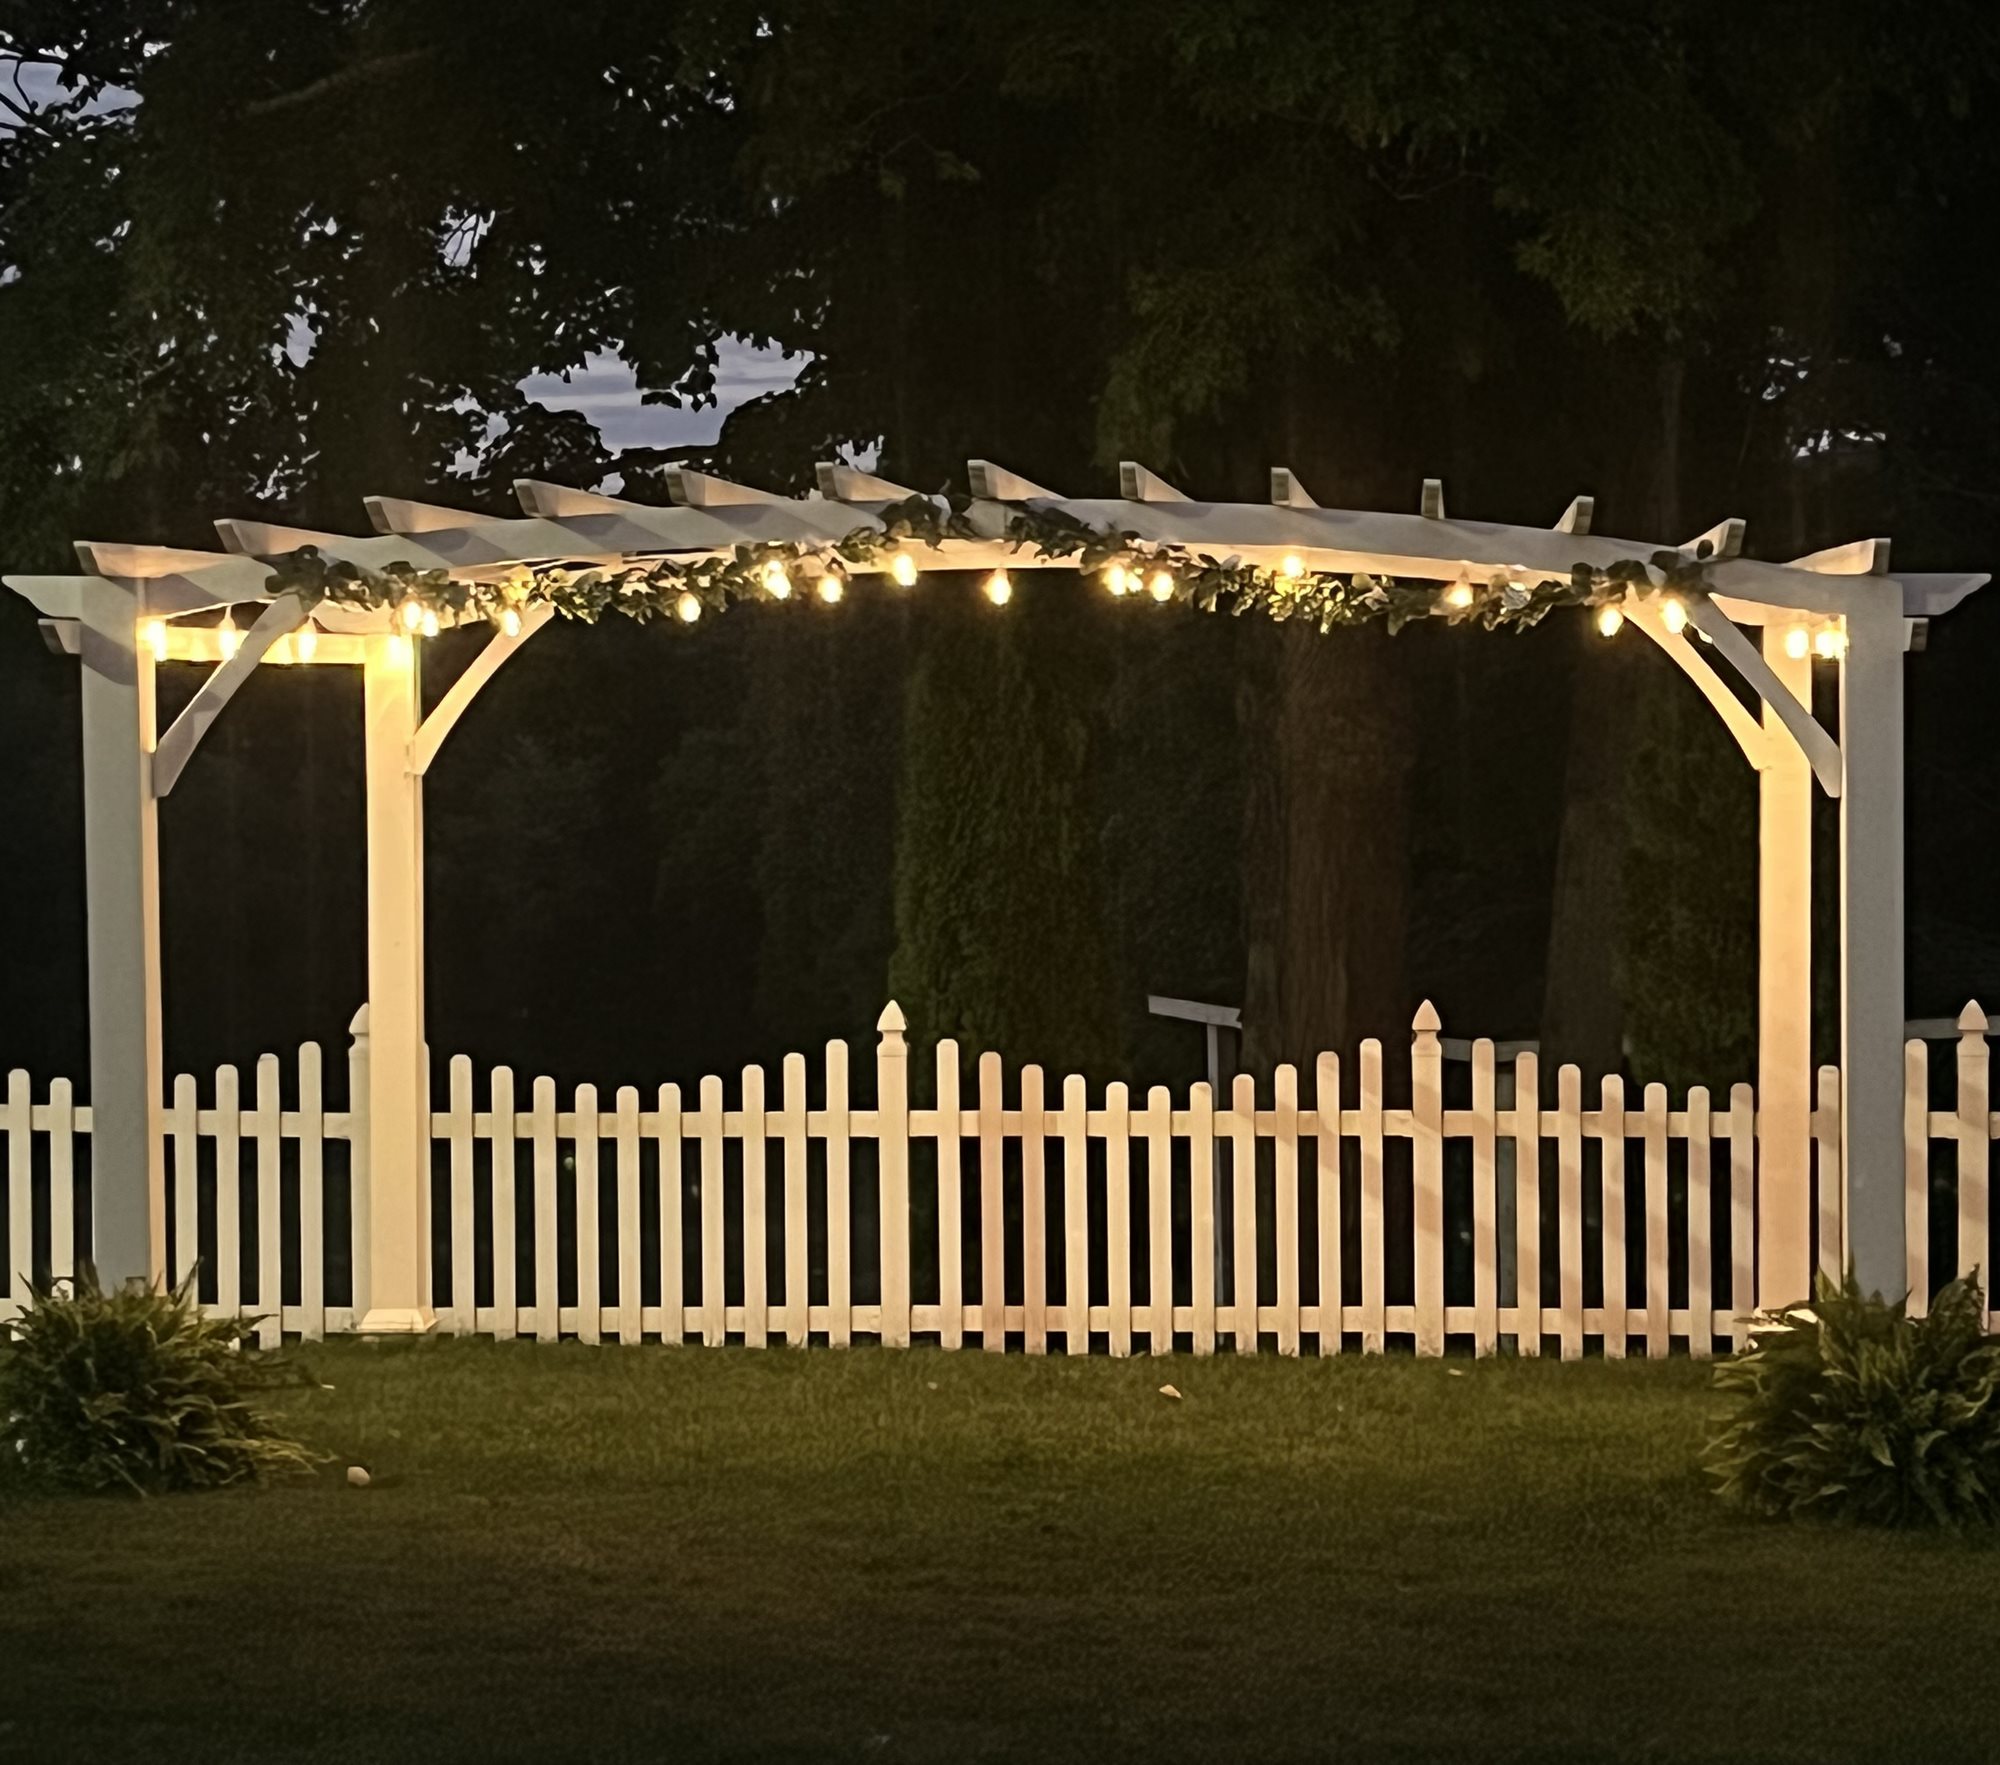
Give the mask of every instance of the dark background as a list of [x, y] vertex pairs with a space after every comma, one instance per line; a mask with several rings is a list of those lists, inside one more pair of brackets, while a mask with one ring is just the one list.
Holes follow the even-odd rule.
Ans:
[[[1755, 557], [1890, 533], [1898, 568], [1988, 568], [2000, 553], [1993, 261], [1996, 23], [1984, 4], [1443, 4], [879, 4], [9, 3], [0, 13], [0, 553], [8, 570], [68, 570], [74, 536], [212, 545], [211, 517], [251, 512], [351, 532], [376, 491], [511, 513], [510, 480], [535, 475], [659, 502], [670, 459], [794, 492], [838, 449], [877, 451], [884, 476], [934, 490], [985, 456], [1070, 494], [1109, 493], [1118, 458], [1140, 458], [1197, 497], [1259, 499], [1282, 463], [1326, 506], [1414, 508], [1423, 477], [1442, 476], [1455, 515], [1548, 525], [1578, 491], [1597, 496], [1597, 531], [1671, 543], [1742, 514]], [[1063, 573], [1023, 574], [1004, 614], [955, 576], [673, 627], [552, 628], [496, 678], [427, 780], [432, 1047], [603, 1085], [694, 1077], [841, 1035], [862, 1043], [892, 991], [926, 1036], [1140, 1081], [1195, 1076], [1200, 1036], [1143, 1015], [1148, 990], [1244, 1004], [1254, 1065], [1402, 1033], [1426, 996], [1454, 1034], [1539, 1037], [1551, 1055], [1682, 1084], [1751, 1076], [1755, 782], [1710, 712], [1650, 646], [1561, 618], [1524, 637], [1430, 628], [1329, 636], [1119, 602]], [[270, 669], [231, 707], [162, 811], [168, 1054], [174, 1071], [345, 1036], [364, 978], [358, 677]], [[0, 596], [0, 1065], [84, 1074], [76, 664], [47, 654], [24, 601]], [[1990, 590], [1935, 627], [1909, 666], [1910, 1014], [2000, 994], [1998, 598]], [[663, 407], [701, 407], [734, 337], [801, 353], [797, 385], [733, 409], [713, 446], [621, 448], [520, 385], [614, 350]], [[427, 645], [434, 693], [473, 639]]]

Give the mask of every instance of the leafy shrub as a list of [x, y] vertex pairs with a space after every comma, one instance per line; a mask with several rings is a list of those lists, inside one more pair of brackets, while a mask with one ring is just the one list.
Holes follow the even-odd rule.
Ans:
[[2000, 1340], [1984, 1335], [1984, 1299], [1976, 1277], [1954, 1281], [1938, 1294], [1924, 1318], [1908, 1318], [1904, 1304], [1862, 1294], [1850, 1274], [1842, 1284], [1818, 1278], [1813, 1305], [1769, 1314], [1748, 1350], [1717, 1365], [1716, 1383], [1738, 1400], [1712, 1436], [1706, 1457], [1722, 1496], [1755, 1513], [1788, 1518], [1816, 1515], [1847, 1522], [1892, 1526], [1932, 1524], [1950, 1527], [2000, 1518]]
[[257, 1320], [207, 1317], [193, 1298], [192, 1275], [171, 1291], [131, 1284], [105, 1291], [88, 1268], [73, 1279], [36, 1289], [23, 1315], [0, 1331], [0, 1450], [34, 1478], [92, 1492], [125, 1487], [139, 1494], [212, 1487], [304, 1470], [315, 1455], [277, 1432], [255, 1396], [261, 1388], [304, 1380], [282, 1362], [239, 1352]]

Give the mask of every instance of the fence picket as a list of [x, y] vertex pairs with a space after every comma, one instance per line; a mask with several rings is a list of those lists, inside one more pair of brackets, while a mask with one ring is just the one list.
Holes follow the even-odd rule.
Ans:
[[1087, 1353], [1089, 1337], [1088, 1298], [1088, 1160], [1086, 1083], [1080, 1075], [1071, 1074], [1064, 1079], [1059, 1131], [1063, 1146], [1064, 1285], [1063, 1289], [1065, 1353], [1073, 1356]]
[[1112, 1357], [1125, 1358], [1131, 1354], [1133, 1319], [1131, 1289], [1133, 1251], [1131, 1221], [1131, 1116], [1128, 1086], [1115, 1081], [1107, 1087], [1106, 1119], [1106, 1197], [1108, 1345]]
[[217, 1312], [231, 1318], [242, 1312], [241, 1159], [241, 1113], [238, 1072], [232, 1064], [217, 1069], [215, 1119], [216, 1272]]
[[1558, 1070], [1556, 1135], [1558, 1175], [1557, 1196], [1559, 1242], [1559, 1331], [1561, 1359], [1580, 1359], [1583, 1351], [1583, 1189], [1581, 1073], [1574, 1065], [1564, 1065]]
[[1754, 1208], [1755, 1204], [1755, 1105], [1750, 1085], [1740, 1083], [1732, 1086], [1729, 1131], [1731, 1146], [1731, 1224], [1732, 1308], [1736, 1322], [1732, 1332], [1732, 1346], [1740, 1350], [1746, 1343], [1744, 1324], [1756, 1309]]
[[1294, 1066], [1283, 1064], [1274, 1072], [1274, 1226], [1276, 1237], [1276, 1336], [1279, 1355], [1297, 1357], [1300, 1351], [1301, 1321], [1299, 1219], [1299, 1172], [1297, 1072]]
[[978, 1065], [978, 1122], [980, 1173], [981, 1254], [980, 1323], [983, 1350], [996, 1353], [1005, 1350], [1005, 1241], [1002, 1064], [999, 1054], [988, 1050], [980, 1055]]
[[1714, 1310], [1712, 1271], [1712, 1160], [1709, 1094], [1704, 1086], [1691, 1088], [1687, 1101], [1687, 1173], [1689, 1352], [1694, 1358], [1705, 1359], [1712, 1355]]
[[[319, 1340], [325, 1332], [324, 1151], [324, 1098], [322, 1053], [319, 1044], [308, 1042], [299, 1049], [299, 1121], [300, 1333], [306, 1340]], [[471, 1294], [467, 1295], [467, 1311], [471, 1311]]]
[[1960, 1036], [1956, 1052], [1957, 1096], [1956, 1118], [1958, 1203], [1956, 1275], [1965, 1276], [1989, 1266], [1990, 1225], [1988, 1187], [1990, 1148], [1988, 1020], [1976, 1001], [1967, 1005], [1957, 1020]]
[[448, 1061], [446, 1126], [449, 1154], [449, 1240], [452, 1300], [449, 1310], [441, 1315], [440, 1323], [456, 1333], [470, 1333], [477, 1329], [474, 1203], [474, 1119], [473, 1070], [470, 1058], [459, 1054]]
[[1341, 1118], [1339, 1060], [1336, 1054], [1323, 1051], [1317, 1058], [1315, 1072], [1317, 1214], [1320, 1323], [1318, 1345], [1321, 1356], [1341, 1352], [1344, 1327], [1340, 1204], [1341, 1190]]
[[790, 1347], [805, 1347], [809, 1332], [809, 1229], [806, 1068], [803, 1055], [787, 1054], [782, 1064], [783, 1112], [779, 1130], [783, 1146], [784, 1223], [781, 1242], [785, 1289], [785, 1340]]
[[[682, 1148], [684, 1119], [680, 1087], [675, 1084], [664, 1084], [658, 1088], [656, 1132], [659, 1218], [659, 1262], [661, 1305], [661, 1336], [664, 1344], [684, 1345], [689, 1325], [685, 1288], [685, 1183]], [[829, 1110], [833, 1094], [829, 1079]]]
[[962, 1166], [961, 1161], [963, 1127], [958, 1046], [954, 1039], [940, 1039], [935, 1052], [937, 1219], [941, 1347], [950, 1351], [962, 1347], [965, 1319], [963, 1284], [964, 1239]]
[[766, 1118], [763, 1069], [752, 1064], [743, 1069], [741, 1090], [743, 1317], [743, 1340], [746, 1347], [762, 1350], [768, 1346], [769, 1324], [768, 1285], [768, 1171], [765, 1153]]
[[1189, 1115], [1192, 1291], [1192, 1347], [1197, 1357], [1213, 1354], [1217, 1330], [1214, 1104], [1211, 1086], [1200, 1081], [1192, 1087]]
[[1384, 1116], [1382, 1086], [1382, 1048], [1378, 1040], [1366, 1039], [1359, 1046], [1359, 1083], [1361, 1274], [1361, 1346], [1364, 1353], [1380, 1353], [1385, 1343]]
[[1665, 1086], [1654, 1082], [1644, 1087], [1642, 1131], [1644, 1136], [1645, 1206], [1645, 1306], [1646, 1354], [1649, 1359], [1666, 1359], [1670, 1345], [1669, 1294], [1669, 1231], [1667, 1122], [1668, 1102]]
[[619, 1341], [630, 1346], [642, 1340], [640, 1110], [637, 1088], [629, 1085], [619, 1087], [615, 1094], [614, 1148], [617, 1231], [617, 1308], [614, 1326]]
[[558, 1231], [557, 1095], [553, 1078], [543, 1076], [535, 1078], [531, 1090], [530, 1140], [532, 1161], [536, 1337], [550, 1343], [560, 1338]]
[[1538, 1055], [1524, 1050], [1514, 1061], [1515, 1131], [1515, 1258], [1516, 1354], [1537, 1357], [1542, 1353], [1543, 1325], [1541, 1250], [1541, 1117]]
[[519, 1259], [518, 1207], [518, 1156], [519, 1120], [515, 1104], [514, 1079], [510, 1068], [503, 1066], [494, 1068], [490, 1076], [492, 1144], [491, 1157], [492, 1285], [494, 1312], [493, 1334], [500, 1339], [512, 1339], [519, 1333], [520, 1313], [517, 1275]]
[[1229, 1129], [1233, 1258], [1234, 1321], [1233, 1344], [1236, 1354], [1255, 1354], [1259, 1348], [1257, 1257], [1255, 1086], [1253, 1076], [1240, 1073], [1233, 1078]]
[[26, 1307], [32, 1278], [33, 1215], [32, 1200], [32, 1098], [29, 1075], [22, 1069], [10, 1070], [7, 1083], [9, 1234], [9, 1266], [3, 1272], [12, 1312]]
[[1172, 1110], [1170, 1093], [1165, 1086], [1155, 1085], [1148, 1092], [1143, 1132], [1147, 1147], [1147, 1212], [1150, 1258], [1149, 1275], [1148, 1344], [1151, 1355], [1171, 1354], [1174, 1344], [1172, 1236]]
[[1481, 1359], [1495, 1354], [1498, 1338], [1497, 1212], [1498, 1208], [1495, 1049], [1490, 1039], [1480, 1038], [1473, 1043], [1471, 1064], [1472, 1236], [1474, 1351]]
[[595, 1085], [578, 1085], [574, 1099], [576, 1128], [573, 1149], [574, 1215], [576, 1222], [576, 1251], [577, 1337], [585, 1343], [596, 1344], [601, 1340], [602, 1327], [600, 1185], [600, 1113]]
[[701, 1330], [705, 1346], [721, 1347], [726, 1339], [724, 1148], [722, 1080], [714, 1075], [704, 1077], [699, 1084], [699, 1108], [694, 1120], [700, 1159], [700, 1181], [698, 1195], [698, 1228], [701, 1251]]
[[179, 1285], [196, 1272], [200, 1258], [198, 1160], [199, 1156], [199, 1114], [197, 1084], [193, 1075], [181, 1074], [174, 1080], [172, 1119], [174, 1190], [175, 1254], [174, 1282]]
[[64, 1077], [51, 1081], [48, 1120], [50, 1147], [50, 1278], [63, 1280], [75, 1274], [75, 1169], [74, 1150], [75, 1112], [72, 1082]]
[[1832, 1279], [1839, 1280], [1846, 1266], [1844, 1235], [1844, 1170], [1842, 1161], [1839, 1070], [1834, 1066], [1821, 1066], [1818, 1075], [1818, 1100], [1813, 1119], [1818, 1188], [1819, 1266]]
[[1046, 1353], [1048, 1250], [1046, 1211], [1047, 1191], [1045, 1150], [1047, 1131], [1042, 1069], [1034, 1064], [1022, 1068], [1020, 1121], [1024, 1300], [1024, 1347], [1031, 1356]]
[[276, 1054], [260, 1055], [256, 1068], [255, 1167], [258, 1235], [257, 1282], [258, 1339], [261, 1347], [276, 1348], [282, 1344], [283, 1328], [281, 1279], [283, 1235], [280, 1174], [282, 1120], [279, 1063]]
[[852, 1318], [851, 1256], [852, 1252], [851, 1196], [849, 1052], [846, 1042], [833, 1039], [826, 1047], [826, 1092], [829, 1344], [842, 1348], [851, 1344]]
[[1601, 1219], [1603, 1310], [1604, 1317], [1603, 1352], [1606, 1358], [1624, 1358], [1628, 1348], [1629, 1312], [1627, 1269], [1629, 1214], [1626, 1184], [1626, 1117], [1623, 1076], [1611, 1073], [1603, 1079], [1601, 1093]]
[[1440, 1356], [1444, 1349], [1444, 1230], [1441, 1050], [1438, 1015], [1429, 1001], [1425, 1001], [1415, 1017], [1412, 1057], [1413, 1222], [1414, 1226], [1416, 1353], [1426, 1356]]

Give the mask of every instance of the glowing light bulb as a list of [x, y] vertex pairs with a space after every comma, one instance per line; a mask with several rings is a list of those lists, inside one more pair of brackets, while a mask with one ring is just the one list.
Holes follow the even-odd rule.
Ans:
[[1675, 597], [1667, 597], [1662, 606], [1662, 623], [1670, 635], [1678, 636], [1684, 631], [1688, 623], [1688, 615], [1684, 604]]
[[422, 626], [425, 614], [422, 604], [412, 595], [401, 604], [398, 613], [401, 624], [405, 631], [414, 633]]
[[891, 559], [889, 573], [897, 586], [907, 588], [914, 586], [918, 579], [918, 569], [915, 561], [908, 553], [898, 551]]
[[692, 591], [683, 591], [677, 600], [675, 610], [678, 618], [685, 623], [694, 623], [701, 617], [702, 606], [698, 597]]
[[440, 625], [437, 613], [433, 610], [425, 609], [419, 629], [424, 638], [433, 638], [439, 635]]
[[1148, 591], [1157, 602], [1165, 602], [1172, 597], [1174, 590], [1174, 580], [1170, 572], [1163, 569], [1153, 573], [1148, 584]]
[[164, 620], [152, 619], [145, 623], [142, 633], [144, 641], [156, 661], [165, 661], [167, 653], [167, 628]]
[[1803, 659], [1809, 653], [1810, 641], [1805, 626], [1793, 626], [1785, 632], [1784, 647], [1786, 655], [1792, 659]]
[[226, 662], [234, 658], [241, 648], [243, 634], [235, 624], [231, 613], [226, 610], [223, 620], [216, 630], [221, 659]]
[[1599, 612], [1596, 622], [1599, 633], [1606, 638], [1614, 637], [1622, 627], [1624, 620], [1622, 610], [1614, 604], [1606, 604]]
[[989, 601], [997, 607], [1006, 605], [1011, 598], [1012, 590], [1011, 583], [1005, 570], [995, 570], [984, 583], [984, 592]]
[[1474, 604], [1475, 594], [1469, 581], [1461, 580], [1453, 585], [1444, 596], [1445, 605], [1455, 610], [1466, 610]]
[[301, 663], [312, 663], [316, 652], [319, 633], [315, 623], [309, 620], [293, 636], [293, 648], [296, 659]]
[[1839, 659], [1846, 651], [1846, 638], [1844, 632], [1834, 626], [1826, 626], [1818, 632], [1815, 639], [1815, 650], [1819, 657], [1830, 660]]
[[500, 628], [503, 635], [508, 638], [517, 638], [522, 630], [522, 620], [518, 610], [510, 605], [503, 609], [500, 619]]
[[1305, 565], [1303, 559], [1295, 553], [1287, 553], [1282, 560], [1279, 571], [1280, 576], [1289, 580], [1295, 580], [1305, 575]]
[[843, 597], [844, 585], [840, 577], [833, 573], [826, 573], [819, 578], [816, 591], [820, 600], [825, 603], [831, 605], [839, 603]]
[[762, 573], [762, 582], [765, 589], [773, 598], [781, 601], [789, 598], [792, 592], [792, 582], [784, 564], [774, 559], [766, 564]]
[[1104, 584], [1113, 596], [1121, 597], [1130, 592], [1135, 585], [1134, 580], [1122, 564], [1114, 563], [1107, 566], [1103, 573]]

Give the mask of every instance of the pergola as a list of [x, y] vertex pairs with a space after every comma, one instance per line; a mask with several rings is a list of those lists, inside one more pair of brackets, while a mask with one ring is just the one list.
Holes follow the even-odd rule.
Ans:
[[[354, 1215], [371, 1332], [429, 1327], [426, 1223], [430, 1136], [423, 1006], [423, 777], [485, 682], [550, 619], [549, 606], [531, 602], [507, 620], [427, 715], [420, 690], [421, 642], [394, 613], [273, 591], [271, 558], [304, 547], [372, 571], [399, 564], [479, 582], [546, 565], [614, 566], [732, 554], [743, 543], [828, 549], [912, 495], [905, 488], [837, 463], [820, 467], [815, 492], [791, 499], [689, 471], [671, 478], [672, 507], [643, 505], [542, 482], [517, 483], [521, 517], [505, 519], [390, 497], [366, 498], [373, 536], [330, 535], [246, 518], [217, 520], [222, 552], [80, 541], [81, 575], [5, 577], [40, 612], [53, 644], [81, 658], [96, 1263], [107, 1278], [161, 1275], [166, 1249], [157, 812], [217, 716], [262, 663], [359, 667], [365, 700], [369, 1059], [367, 1181]], [[1839, 947], [1845, 1252], [1865, 1285], [1896, 1293], [1903, 1279], [1903, 656], [1922, 627], [1989, 579], [1984, 574], [1891, 575], [1887, 540], [1864, 540], [1779, 565], [1742, 558], [1743, 522], [1730, 520], [1676, 550], [1706, 560], [1712, 594], [1684, 607], [1657, 597], [1628, 600], [1624, 617], [1665, 650], [1720, 716], [1760, 780], [1758, 1303], [1801, 1300], [1810, 1289], [1811, 792], [1814, 784], [1840, 803]], [[1118, 498], [1066, 499], [989, 462], [970, 461], [972, 537], [911, 547], [918, 568], [956, 571], [1066, 567], [1005, 540], [1010, 515], [1056, 511], [1091, 527], [1270, 567], [1444, 581], [1498, 572], [1530, 584], [1650, 556], [1660, 547], [1591, 534], [1592, 499], [1577, 497], [1550, 530], [1451, 519], [1432, 480], [1415, 515], [1320, 509], [1286, 468], [1272, 471], [1269, 504], [1195, 502], [1137, 463], [1123, 464]], [[161, 660], [210, 668], [172, 727], [157, 729], [154, 671]], [[1812, 716], [1814, 655], [1839, 672], [1839, 733]], [[260, 606], [246, 631], [228, 609]]]

